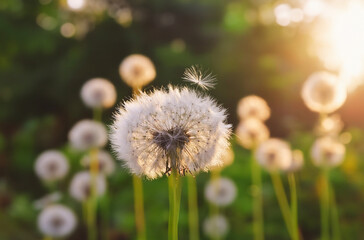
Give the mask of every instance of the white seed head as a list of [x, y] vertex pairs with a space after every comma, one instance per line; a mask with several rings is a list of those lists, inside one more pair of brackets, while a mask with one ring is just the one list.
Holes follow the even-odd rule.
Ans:
[[200, 171], [208, 171], [212, 166], [221, 165], [221, 156], [229, 146], [230, 125], [226, 124], [225, 110], [218, 106], [211, 98], [200, 95], [194, 91], [187, 88], [180, 89], [170, 86], [168, 90], [157, 90], [150, 94], [143, 93], [134, 99], [124, 103], [124, 108], [119, 109], [112, 126], [111, 140], [112, 146], [119, 159], [124, 160], [125, 164], [133, 174], [146, 176], [151, 179], [161, 176], [171, 168], [175, 168], [181, 173], [187, 171], [194, 173]]
[[260, 120], [263, 121], [267, 120], [270, 116], [270, 109], [266, 101], [262, 98], [258, 96], [254, 95], [250, 95], [241, 99], [238, 103], [237, 110], [238, 117], [242, 120], [249, 118], [255, 118]]
[[65, 206], [58, 204], [54, 204], [56, 205], [51, 205], [42, 210], [38, 218], [38, 227], [40, 231], [41, 231], [43, 235], [52, 237], [57, 238], [61, 238], [65, 237], [71, 233], [75, 228], [77, 224], [77, 220], [75, 215], [71, 209]]
[[[113, 173], [115, 169], [115, 165], [114, 161], [112, 157], [107, 151], [99, 149], [97, 154], [96, 159], [98, 166], [99, 171], [107, 176], [112, 174]], [[86, 154], [81, 160], [81, 165], [87, 168], [91, 167], [90, 166], [91, 158], [92, 158], [91, 154]]]
[[211, 166], [210, 170], [213, 171], [217, 170], [215, 171], [221, 170], [229, 166], [233, 163], [235, 157], [233, 149], [230, 146], [223, 154], [222, 152], [221, 159], [221, 165], [213, 166]]
[[[89, 171], [83, 171], [78, 173], [73, 177], [73, 178], [71, 182], [69, 192], [70, 190], [70, 195], [75, 199], [81, 202], [85, 201], [86, 200], [91, 196], [92, 190], [92, 177]], [[100, 196], [104, 194], [106, 189], [106, 183], [105, 179], [103, 175], [100, 174], [96, 176], [96, 192], [98, 196]]]
[[119, 74], [126, 84], [135, 89], [139, 89], [148, 84], [156, 78], [156, 72], [155, 67], [152, 61], [147, 57], [143, 55], [139, 54], [132, 54], [123, 60], [119, 67]]
[[269, 130], [264, 123], [259, 120], [255, 118], [249, 118], [245, 120], [241, 122], [240, 122], [236, 130], [237, 139], [239, 144], [242, 146], [247, 149], [252, 149], [256, 147], [261, 143], [269, 138], [270, 132], [269, 134]]
[[216, 77], [212, 75], [212, 73], [211, 72], [203, 71], [201, 67], [197, 66], [193, 66], [191, 67], [186, 69], [182, 78], [183, 79], [188, 82], [195, 84], [205, 90], [206, 90], [210, 89], [215, 87], [216, 82]]
[[203, 230], [206, 236], [207, 235], [209, 237], [213, 239], [217, 238], [221, 238], [225, 236], [228, 232], [230, 227], [229, 228], [229, 224], [226, 218], [222, 215], [215, 215], [206, 219], [203, 224]]
[[259, 164], [268, 171], [273, 172], [271, 171], [286, 170], [291, 166], [292, 156], [292, 152], [288, 143], [282, 140], [274, 138], [270, 138], [259, 145], [256, 152], [256, 158]]
[[303, 86], [301, 94], [304, 102], [308, 108], [312, 111], [322, 113], [330, 113], [335, 111], [343, 105], [346, 99], [347, 95], [347, 90], [344, 84], [340, 81], [338, 77], [330, 73], [326, 72], [316, 72], [310, 76], [305, 82]]
[[39, 155], [35, 162], [35, 166], [34, 164], [36, 175], [41, 179], [45, 181], [54, 181], [58, 180], [63, 179], [68, 172], [69, 168], [69, 164], [67, 159], [60, 151], [54, 150], [48, 150]]
[[235, 199], [237, 194], [237, 190], [236, 186], [233, 181], [227, 178], [219, 177], [221, 178], [214, 179], [209, 181], [205, 189], [205, 197], [207, 201], [217, 206], [224, 207], [230, 205]]
[[294, 172], [298, 171], [303, 168], [304, 162], [304, 158], [303, 154], [301, 150], [296, 149], [292, 151], [292, 159], [290, 167], [285, 171], [290, 172]]
[[316, 127], [315, 130], [316, 134], [317, 134], [320, 136], [338, 136], [339, 133], [343, 130], [344, 126], [344, 124], [339, 114], [333, 114], [333, 115], [323, 118]]
[[94, 78], [89, 80], [83, 85], [83, 86], [81, 90], [81, 98], [86, 106], [87, 106], [91, 108], [108, 108], [112, 107], [115, 103], [117, 95], [116, 96], [116, 91], [114, 86], [109, 80], [102, 78]]
[[106, 145], [107, 141], [107, 130], [103, 124], [92, 120], [81, 120], [73, 126], [69, 133], [68, 137], [72, 147], [78, 150], [87, 150], [94, 147], [102, 147]]
[[345, 147], [342, 143], [335, 139], [331, 137], [323, 137], [318, 139], [317, 139], [314, 143], [311, 149], [311, 156], [314, 164], [319, 167], [335, 167], [339, 165], [343, 162], [345, 155]]
[[44, 208], [52, 204], [57, 202], [62, 198], [62, 194], [59, 192], [55, 192], [50, 194], [49, 194], [45, 196], [40, 199], [36, 200], [33, 205], [34, 205], [34, 208], [39, 210]]

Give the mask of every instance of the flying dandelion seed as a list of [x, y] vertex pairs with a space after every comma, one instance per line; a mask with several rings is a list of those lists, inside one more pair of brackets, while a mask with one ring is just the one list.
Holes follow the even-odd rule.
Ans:
[[[98, 167], [99, 171], [107, 176], [111, 175], [114, 171], [115, 169], [115, 165], [114, 161], [112, 157], [107, 151], [103, 150], [99, 150], [98, 153], [97, 157]], [[81, 165], [88, 168], [90, 167], [91, 158], [90, 154], [86, 154], [81, 160]]]
[[258, 96], [254, 95], [250, 95], [241, 99], [238, 103], [237, 109], [237, 113], [241, 121], [242, 120], [249, 118], [255, 118], [260, 120], [263, 121], [267, 120], [270, 116], [270, 109], [266, 101], [262, 98]]
[[57, 238], [61, 238], [65, 237], [71, 233], [75, 228], [77, 224], [77, 220], [75, 215], [72, 210], [65, 206], [59, 204], [55, 204], [47, 207], [43, 210], [38, 217], [38, 227], [42, 233], [46, 236], [54, 237]]
[[[69, 192], [70, 190], [70, 195], [75, 199], [81, 202], [85, 201], [91, 196], [92, 186], [92, 177], [89, 171], [83, 171], [76, 174], [71, 181], [70, 187]], [[106, 183], [105, 178], [101, 175], [97, 175], [96, 180], [96, 188], [97, 196], [100, 196], [104, 194], [106, 189]]]
[[335, 139], [331, 137], [324, 137], [317, 139], [314, 143], [311, 149], [311, 154], [313, 162], [316, 166], [329, 167], [335, 167], [339, 165], [343, 162], [345, 154], [345, 147], [342, 143]]
[[233, 181], [227, 178], [217, 178], [219, 179], [214, 179], [210, 181], [207, 185], [205, 189], [205, 197], [208, 201], [209, 202], [217, 206], [223, 207], [226, 206], [230, 205], [235, 199], [237, 194], [237, 190], [236, 186]]
[[229, 146], [230, 130], [231, 126], [225, 123], [226, 119], [225, 110], [220, 107], [210, 97], [202, 96], [196, 92], [187, 88], [181, 89], [169, 86], [168, 90], [157, 90], [150, 94], [142, 93], [134, 99], [124, 103], [124, 107], [119, 110], [111, 127], [112, 132], [110, 136], [113, 150], [117, 153], [118, 159], [122, 159], [127, 167], [133, 174], [146, 176], [152, 179], [167, 173], [171, 169], [175, 169], [181, 174], [188, 172], [208, 171], [213, 166], [221, 165], [221, 156]]
[[191, 66], [191, 67], [186, 69], [183, 75], [182, 79], [183, 79], [188, 82], [198, 85], [200, 87], [205, 90], [212, 89], [216, 84], [216, 77], [212, 75], [212, 73], [211, 72], [203, 71], [201, 67], [196, 65], [195, 66]]
[[66, 157], [60, 152], [56, 150], [48, 150], [39, 155], [39, 156], [36, 160], [34, 167], [35, 167], [35, 171], [39, 178], [45, 181], [54, 181], [59, 180], [65, 177], [66, 174], [68, 173], [69, 167], [68, 161]]
[[226, 218], [222, 215], [215, 215], [208, 218], [204, 221], [203, 226], [204, 233], [208, 236], [213, 239], [219, 239], [225, 236], [228, 232], [230, 227], [229, 228], [229, 224]]
[[270, 132], [269, 134], [269, 130], [264, 123], [263, 124], [260, 120], [253, 118], [249, 118], [245, 120], [241, 122], [240, 122], [236, 130], [236, 134], [238, 142], [240, 145], [247, 149], [252, 149], [256, 147], [261, 143], [269, 138]]
[[282, 170], [287, 170], [291, 166], [292, 158], [292, 152], [290, 148], [288, 143], [282, 140], [273, 138], [267, 140], [260, 144], [256, 152], [256, 158], [259, 164], [268, 171], [271, 172]]
[[108, 108], [112, 107], [115, 103], [116, 99], [116, 91], [114, 86], [109, 80], [101, 78], [93, 78], [86, 82], [83, 86], [81, 90], [81, 97], [86, 106], [90, 107], [91, 108]]

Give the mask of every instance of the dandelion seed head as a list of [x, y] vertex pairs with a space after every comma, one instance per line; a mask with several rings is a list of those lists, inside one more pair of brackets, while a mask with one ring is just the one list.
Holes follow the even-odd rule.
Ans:
[[38, 228], [44, 235], [57, 238], [61, 238], [65, 237], [71, 233], [75, 228], [77, 224], [77, 220], [75, 215], [71, 209], [65, 206], [58, 204], [54, 204], [43, 209], [38, 217]]
[[316, 72], [310, 76], [305, 82], [303, 86], [301, 94], [304, 102], [308, 108], [312, 111], [322, 113], [330, 113], [335, 111], [343, 105], [346, 99], [347, 95], [347, 90], [344, 84], [334, 75], [330, 73], [326, 72]]
[[125, 58], [122, 62], [119, 67], [119, 74], [126, 84], [135, 89], [140, 89], [144, 86], [148, 84], [156, 78], [156, 72], [155, 67], [152, 61], [147, 57], [143, 55], [139, 54], [132, 54]]
[[256, 158], [259, 164], [268, 171], [271, 172], [281, 170], [287, 170], [291, 166], [292, 156], [292, 152], [288, 143], [280, 139], [274, 138], [270, 138], [259, 145], [256, 152]]
[[319, 167], [335, 167], [339, 165], [343, 162], [345, 155], [345, 147], [342, 143], [335, 139], [331, 137], [321, 137], [316, 140], [313, 145], [311, 149], [311, 156], [314, 164]]
[[221, 238], [225, 236], [228, 232], [230, 227], [228, 222], [226, 218], [222, 215], [218, 214], [220, 215], [215, 215], [208, 218], [204, 221], [203, 226], [203, 230], [205, 234], [206, 235], [211, 238]]
[[255, 118], [260, 120], [263, 121], [267, 120], [270, 116], [270, 109], [266, 101], [262, 98], [258, 96], [254, 95], [250, 95], [241, 99], [238, 103], [237, 110], [238, 117], [242, 120], [249, 118]]
[[216, 81], [216, 77], [212, 75], [212, 73], [211, 72], [203, 71], [201, 67], [196, 65], [197, 66], [192, 66], [188, 68], [186, 68], [184, 74], [182, 78], [186, 81], [197, 85], [203, 89], [206, 90], [210, 89], [215, 87]]
[[111, 127], [111, 144], [119, 159], [124, 161], [125, 165], [133, 174], [146, 176], [152, 179], [163, 175], [170, 168], [174, 168], [181, 172], [187, 170], [193, 173], [200, 171], [207, 171], [212, 167], [221, 164], [221, 156], [229, 146], [230, 125], [226, 124], [226, 112], [211, 99], [187, 88], [178, 89], [170, 86], [168, 90], [157, 90], [149, 94], [144, 93], [129, 101], [124, 103], [124, 107], [120, 108]]
[[[92, 177], [89, 171], [81, 171], [75, 175], [71, 181], [70, 187], [69, 192], [70, 190], [70, 195], [75, 199], [81, 202], [85, 201], [86, 200], [90, 197], [92, 189]], [[104, 176], [100, 174], [96, 176], [96, 191], [98, 196], [100, 196], [104, 194], [106, 189], [106, 182]]]
[[91, 108], [108, 108], [112, 107], [115, 103], [117, 95], [116, 96], [116, 91], [114, 86], [109, 80], [102, 78], [94, 78], [89, 80], [83, 85], [83, 86], [81, 90], [81, 98], [86, 106], [87, 106]]
[[212, 171], [219, 170], [223, 169], [229, 166], [233, 163], [235, 157], [233, 149], [230, 146], [223, 154], [222, 152], [221, 159], [221, 165], [216, 166], [212, 166], [210, 170]]
[[214, 179], [209, 181], [205, 189], [205, 197], [207, 201], [215, 205], [220, 207], [224, 207], [230, 205], [235, 199], [237, 194], [237, 190], [236, 186], [233, 181], [227, 178], [219, 177], [221, 178]]
[[256, 147], [262, 142], [268, 139], [270, 134], [268, 129], [264, 123], [259, 120], [255, 118], [249, 118], [245, 120], [241, 122], [240, 122], [236, 130], [236, 132], [238, 143], [242, 146], [247, 149], [252, 149]]
[[60, 152], [56, 150], [47, 150], [38, 156], [35, 162], [34, 168], [36, 173], [39, 178], [45, 181], [54, 181], [58, 180], [63, 179], [68, 172], [69, 168], [69, 166], [67, 158]]
[[69, 133], [68, 137], [71, 144], [73, 148], [83, 151], [89, 149], [93, 147], [102, 147], [106, 145], [107, 141], [107, 130], [103, 124], [92, 120], [81, 120], [73, 126]]
[[321, 120], [317, 126], [316, 125], [315, 132], [320, 136], [336, 136], [343, 130], [344, 126], [344, 124], [339, 114], [333, 114], [333, 115], [325, 117], [325, 118]]
[[292, 151], [292, 159], [290, 167], [285, 171], [290, 172], [294, 172], [298, 171], [303, 168], [304, 162], [304, 158], [303, 154], [301, 150], [296, 149]]
[[50, 194], [49, 194], [45, 196], [40, 199], [36, 200], [33, 205], [34, 205], [34, 208], [39, 210], [44, 208], [54, 203], [59, 201], [62, 197], [62, 194], [59, 192], [55, 192]]
[[[112, 157], [107, 151], [103, 150], [99, 149], [101, 150], [98, 150], [97, 157], [98, 167], [99, 171], [107, 176], [112, 174], [113, 173], [115, 169], [115, 165], [114, 161]], [[90, 154], [86, 154], [81, 160], [81, 165], [88, 168], [90, 167], [91, 157], [91, 155]]]

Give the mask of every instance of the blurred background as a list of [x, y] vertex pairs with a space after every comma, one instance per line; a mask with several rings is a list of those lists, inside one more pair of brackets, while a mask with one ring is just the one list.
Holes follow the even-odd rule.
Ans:
[[[272, 116], [267, 123], [272, 136], [286, 138], [295, 147], [305, 151], [306, 168], [299, 175], [299, 215], [301, 231], [305, 239], [317, 239], [320, 233], [316, 176], [318, 171], [310, 162], [308, 151], [314, 138], [311, 132], [318, 117], [305, 107], [300, 95], [302, 83], [311, 73], [321, 70], [328, 70], [350, 79], [348, 100], [339, 112], [345, 124], [345, 130], [351, 138], [345, 163], [333, 173], [333, 183], [336, 187], [342, 227], [342, 235], [347, 239], [361, 239], [364, 234], [364, 207], [361, 203], [364, 198], [363, 156], [364, 148], [362, 144], [364, 121], [362, 74], [364, 54], [364, 4], [359, 1], [292, 0], [288, 1], [253, 0], [227, 1], [209, 0], [24, 0], [0, 0], [0, 239], [37, 239], [41, 237], [36, 225], [37, 212], [32, 203], [46, 194], [48, 188], [35, 176], [33, 164], [40, 152], [52, 148], [61, 149], [71, 160], [73, 173], [79, 169], [79, 156], [70, 150], [67, 141], [68, 130], [80, 119], [91, 118], [92, 112], [84, 106], [80, 98], [80, 88], [89, 78], [100, 77], [109, 79], [116, 87], [119, 101], [130, 98], [133, 92], [121, 79], [118, 72], [119, 63], [131, 53], [141, 53], [151, 58], [156, 67], [157, 77], [147, 89], [173, 84], [184, 85], [181, 77], [186, 67], [198, 64], [211, 71], [218, 79], [216, 88], [210, 92], [229, 112], [229, 122], [237, 126], [236, 106], [239, 99], [251, 93], [265, 98], [272, 110]], [[234, 204], [223, 210], [230, 223], [230, 230], [226, 239], [252, 239], [249, 152], [236, 145], [234, 139], [235, 163], [221, 172], [234, 180], [238, 187], [238, 196]], [[110, 204], [108, 233], [111, 239], [135, 239], [132, 185], [130, 175], [120, 166], [109, 182]], [[168, 204], [167, 181], [163, 178], [156, 181], [145, 181], [145, 200], [148, 239], [165, 239], [167, 235]], [[269, 178], [265, 175], [264, 190], [267, 239], [288, 239]], [[203, 195], [203, 188], [210, 175], [202, 174], [197, 178], [201, 221], [209, 214]], [[188, 239], [186, 191], [183, 191], [180, 224], [180, 239]], [[59, 185], [64, 194], [63, 201], [78, 213], [81, 207], [66, 195], [70, 176]], [[81, 225], [68, 239], [84, 239], [85, 231]], [[114, 107], [103, 112], [103, 121], [109, 125]]]

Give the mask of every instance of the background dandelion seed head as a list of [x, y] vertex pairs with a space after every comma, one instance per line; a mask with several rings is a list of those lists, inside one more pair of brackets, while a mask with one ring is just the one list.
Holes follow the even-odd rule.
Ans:
[[59, 180], [65, 177], [69, 170], [69, 164], [67, 158], [60, 152], [56, 150], [48, 150], [40, 154], [36, 160], [34, 165], [35, 171], [39, 178], [45, 181], [52, 181]]

